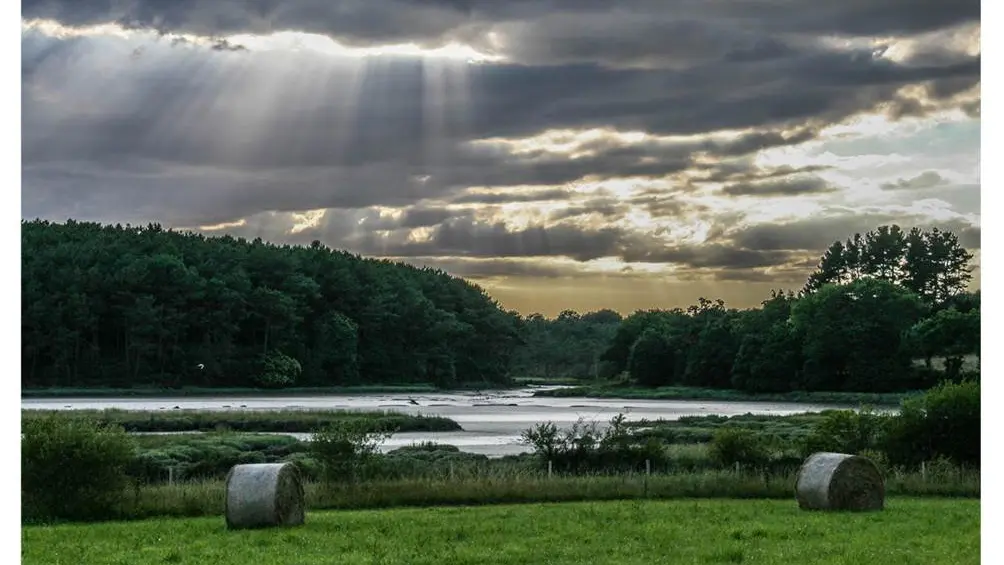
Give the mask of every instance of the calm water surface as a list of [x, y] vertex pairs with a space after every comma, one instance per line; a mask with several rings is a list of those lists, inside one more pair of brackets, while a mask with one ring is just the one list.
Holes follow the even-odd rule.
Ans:
[[[531, 396], [541, 388], [456, 393], [327, 395], [303, 396], [236, 396], [135, 398], [22, 398], [22, 409], [80, 409], [175, 410], [255, 411], [288, 409], [330, 410], [382, 410], [447, 417], [459, 423], [464, 432], [416, 432], [396, 434], [382, 445], [385, 450], [427, 441], [452, 444], [465, 451], [493, 456], [522, 453], [528, 449], [519, 442], [519, 433], [537, 423], [550, 421], [565, 428], [580, 419], [605, 424], [618, 413], [623, 413], [628, 420], [653, 419], [673, 420], [683, 416], [713, 414], [731, 416], [749, 413], [782, 415], [805, 412], [815, 412], [840, 406], [823, 404], [727, 401], [597, 399], [577, 397], [556, 398]], [[289, 434], [306, 439], [309, 434]]]

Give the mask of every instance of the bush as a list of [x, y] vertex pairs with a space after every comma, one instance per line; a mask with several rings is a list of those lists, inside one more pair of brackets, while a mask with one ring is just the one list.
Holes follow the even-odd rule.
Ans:
[[132, 464], [136, 453], [133, 441], [121, 428], [101, 425], [83, 420], [62, 418], [55, 415], [26, 422], [22, 430], [21, 452], [22, 456], [22, 512], [28, 520], [64, 519], [79, 520], [99, 519], [113, 515], [127, 484], [127, 470]]
[[733, 466], [737, 464], [742, 467], [753, 468], [765, 467], [770, 461], [770, 450], [765, 439], [755, 432], [745, 429], [729, 427], [723, 427], [715, 431], [709, 447], [709, 455], [716, 464], [727, 467]]
[[945, 457], [960, 465], [980, 465], [980, 386], [978, 382], [968, 380], [961, 383], [944, 383], [921, 396], [904, 401], [900, 413], [889, 420], [883, 442], [884, 449], [893, 465], [915, 465], [941, 457]]
[[829, 412], [815, 425], [803, 442], [802, 457], [821, 451], [853, 454], [859, 454], [866, 450], [876, 450], [880, 443], [885, 418], [868, 410], [857, 411], [849, 410], [835, 410]]
[[270, 388], [279, 388], [291, 386], [296, 383], [302, 371], [301, 364], [295, 359], [277, 351], [273, 351], [263, 357], [261, 373], [256, 378], [257, 384], [263, 387]]
[[314, 433], [310, 443], [310, 454], [321, 466], [323, 480], [328, 483], [353, 482], [364, 477], [367, 467], [371, 465], [379, 445], [391, 433], [376, 433], [368, 431], [366, 427], [352, 422], [339, 422], [330, 425]]
[[546, 468], [550, 461], [556, 472], [577, 473], [624, 471], [630, 470], [639, 471], [645, 469], [646, 461], [655, 469], [665, 467], [669, 461], [663, 445], [659, 438], [632, 434], [622, 413], [610, 420], [610, 427], [601, 433], [595, 422], [587, 422], [581, 418], [566, 430], [561, 430], [551, 422], [541, 423], [522, 432], [522, 442], [531, 446], [539, 464]]

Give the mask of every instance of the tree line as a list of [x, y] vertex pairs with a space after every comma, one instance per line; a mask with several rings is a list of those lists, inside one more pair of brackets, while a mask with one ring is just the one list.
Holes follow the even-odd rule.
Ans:
[[448, 388], [462, 380], [502, 384], [508, 383], [508, 361], [521, 340], [518, 315], [505, 311], [478, 286], [436, 270], [362, 258], [314, 243], [309, 246], [279, 246], [256, 240], [175, 232], [155, 224], [139, 227], [74, 222], [60, 224], [37, 220], [22, 223], [22, 387], [328, 386], [379, 383], [431, 383]]
[[[754, 393], [804, 391], [891, 392], [929, 388], [945, 377], [960, 378], [965, 357], [980, 354], [980, 292], [967, 293], [972, 255], [961, 246], [955, 234], [937, 229], [905, 231], [893, 224], [830, 245], [801, 291], [774, 290], [759, 308], [729, 309], [723, 300], [702, 299], [688, 308], [639, 310], [620, 321], [608, 312], [583, 314], [564, 312], [552, 321], [531, 315], [525, 328], [528, 344], [516, 354], [526, 367], [553, 377], [565, 376], [572, 366], [577, 377], [626, 378], [629, 384], [645, 386], [685, 386], [740, 390]], [[934, 367], [933, 359], [943, 359], [943, 367]]]
[[[507, 311], [476, 285], [437, 270], [362, 258], [314, 243], [309, 246], [279, 246], [255, 240], [174, 232], [153, 224], [138, 228], [73, 222], [58, 224], [38, 220], [22, 223], [22, 387], [267, 387], [429, 383], [446, 389], [466, 383], [509, 385], [514, 377], [602, 379], [622, 378], [641, 386], [679, 385], [761, 392], [804, 390], [887, 392], [927, 388], [945, 376], [960, 375], [964, 356], [979, 355], [979, 293], [966, 293], [971, 256], [951, 232], [885, 226], [831, 245], [800, 292], [776, 290], [757, 308], [738, 310], [704, 297], [688, 308], [642, 310], [625, 317], [608, 309], [584, 314], [566, 310], [553, 319]], [[945, 359], [944, 373], [934, 366], [934, 359]]]

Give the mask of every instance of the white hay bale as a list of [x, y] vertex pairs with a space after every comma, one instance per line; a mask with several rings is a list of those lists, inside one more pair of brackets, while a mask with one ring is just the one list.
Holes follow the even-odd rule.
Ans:
[[225, 514], [227, 527], [231, 529], [236, 529], [300, 525], [304, 523], [304, 491], [299, 472], [292, 463], [277, 463], [275, 464], [243, 464], [234, 466], [227, 475], [226, 484]]
[[882, 510], [884, 506], [885, 487], [883, 478], [879, 470], [872, 461], [864, 457], [839, 453], [819, 452], [811, 455], [805, 460], [798, 473], [796, 485], [796, 498], [801, 509], [812, 510]]

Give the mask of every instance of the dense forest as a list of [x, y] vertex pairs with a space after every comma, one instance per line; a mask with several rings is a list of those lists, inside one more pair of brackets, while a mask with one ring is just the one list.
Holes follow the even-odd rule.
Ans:
[[479, 287], [439, 271], [365, 259], [321, 246], [277, 246], [265, 242], [173, 232], [154, 224], [146, 227], [103, 226], [90, 223], [22, 222], [22, 387], [151, 386], [317, 386], [374, 383], [432, 383], [446, 388], [461, 380], [507, 384], [508, 362], [519, 342], [518, 315], [504, 311]]
[[951, 232], [885, 226], [831, 245], [801, 291], [776, 291], [756, 309], [731, 309], [723, 301], [703, 299], [686, 309], [638, 311], [625, 318], [609, 309], [583, 314], [566, 310], [554, 319], [505, 311], [478, 286], [440, 271], [363, 258], [314, 244], [304, 247], [175, 232], [153, 225], [139, 227], [35, 221], [22, 223], [22, 387], [269, 387], [428, 383], [445, 388], [467, 383], [508, 385], [516, 378], [561, 379], [622, 379], [641, 386], [679, 385], [761, 392], [804, 390], [887, 392], [924, 388], [962, 373], [964, 357], [980, 355], [980, 293], [967, 293], [970, 255]]

